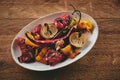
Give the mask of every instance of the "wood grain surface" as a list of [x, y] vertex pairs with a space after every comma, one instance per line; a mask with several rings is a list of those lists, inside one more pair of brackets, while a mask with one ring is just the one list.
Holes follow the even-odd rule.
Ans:
[[[0, 80], [120, 80], [120, 3], [118, 3], [118, 0], [0, 0]], [[37, 18], [44, 15], [55, 12], [60, 11], [64, 11], [73, 10], [69, 6], [69, 4], [73, 4], [77, 9], [90, 15], [97, 21], [99, 28], [99, 36], [97, 41], [95, 45], [89, 53], [82, 58], [76, 62], [66, 67], [52, 71], [43, 72], [39, 72], [27, 70], [23, 68], [16, 64], [12, 58], [10, 49], [11, 43], [16, 34], [26, 25]]]

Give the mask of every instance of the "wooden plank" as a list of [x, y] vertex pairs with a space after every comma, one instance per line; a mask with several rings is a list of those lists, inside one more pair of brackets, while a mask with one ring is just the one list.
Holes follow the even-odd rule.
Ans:
[[12, 20], [5, 19], [1, 19], [0, 22], [1, 27], [0, 28], [0, 45], [3, 45], [1, 46], [0, 47], [0, 80], [7, 80], [5, 79], [14, 80], [34, 80], [32, 79], [39, 80], [48, 80], [46, 79], [53, 80], [94, 80], [119, 80], [120, 78], [119, 76], [120, 72], [120, 44], [120, 34], [119, 23], [120, 19], [96, 19], [98, 23], [100, 32], [99, 33], [99, 37], [96, 44], [95, 45], [91, 51], [85, 56], [76, 62], [64, 68], [59, 69], [54, 71], [43, 72], [39, 72], [31, 71], [24, 69], [17, 65], [13, 60], [11, 56], [10, 49], [10, 45], [12, 41], [12, 40], [20, 29], [24, 28], [23, 27], [34, 19], [10, 19]]
[[3, 10], [3, 13], [2, 11], [0, 15], [0, 19], [3, 18], [7, 18], [11, 19], [18, 18], [22, 19], [23, 18], [40, 18], [38, 17], [42, 16], [55, 12], [62, 11], [66, 9], [64, 5], [58, 4], [53, 5], [51, 4], [46, 4], [44, 5], [13, 5], [9, 7], [6, 8], [5, 9], [6, 5], [0, 5], [0, 10]]
[[[0, 0], [0, 4], [32, 4], [34, 0], [23, 0], [25, 1], [19, 0]], [[40, 1], [42, 2], [43, 0]]]
[[55, 4], [53, 3], [57, 4], [55, 3], [60, 4], [58, 3], [62, 4], [66, 3], [71, 4], [75, 4], [88, 3], [92, 2], [99, 3], [104, 3], [102, 4], [111, 3], [116, 3], [117, 5], [118, 1], [119, 0], [104, 0], [100, 1], [92, 0], [73, 0], [75, 1], [71, 0], [23, 0], [25, 1], [19, 0], [0, 0], [0, 4], [10, 4], [8, 5], [12, 4], [23, 5], [32, 5], [37, 4], [35, 5], [40, 4]]
[[[120, 16], [120, 10], [119, 5], [116, 0], [98, 0], [100, 1], [94, 0], [90, 0], [92, 1], [88, 1], [88, 3], [79, 4], [79, 3], [80, 2], [76, 3], [75, 7], [81, 11], [82, 12], [84, 12], [90, 15], [95, 18], [120, 18], [119, 14]], [[68, 10], [72, 10], [69, 8], [68, 6]], [[88, 6], [88, 8], [85, 7]]]
[[14, 20], [10, 19], [2, 19], [4, 20], [0, 20], [0, 26], [1, 24], [0, 31], [0, 36], [4, 37], [4, 35], [7, 36], [5, 35], [12, 36], [10, 35], [15, 35], [25, 26], [29, 23], [33, 21], [34, 20], [36, 19], [12, 19]]
[[90, 15], [96, 18], [112, 18], [110, 17], [115, 18], [120, 18], [120, 15], [119, 17], [120, 13], [120, 7], [118, 2], [116, 1], [118, 0], [103, 0], [105, 1], [101, 0], [97, 1], [96, 0], [92, 0], [91, 4], [90, 2], [90, 7], [91, 11]]
[[73, 0], [75, 1], [67, 0], [23, 0], [25, 1], [19, 0], [0, 0], [0, 4], [13, 4], [22, 5], [20, 4], [24, 5], [22, 4], [27, 5], [28, 5], [41, 4], [39, 5], [44, 4], [49, 4], [47, 3], [54, 4], [54, 3], [57, 4], [55, 3], [59, 4], [57, 3], [63, 4], [67, 2], [68, 3], [74, 4], [75, 3], [87, 3], [91, 0]]
[[[76, 0], [74, 4], [73, 1], [69, 0], [67, 0], [62, 3], [63, 2], [57, 2], [57, 1], [54, 3], [50, 3], [48, 0], [48, 3], [42, 4], [41, 5], [33, 4], [32, 6], [32, 2], [31, 2], [27, 4], [31, 4], [29, 5], [22, 4], [22, 0], [20, 5], [17, 4], [17, 2], [19, 3], [20, 1], [18, 0], [14, 0], [16, 1], [15, 4], [6, 4], [5, 3], [7, 2], [7, 1], [4, 3], [4, 1], [2, 2], [5, 4], [3, 4], [0, 4], [0, 11], [1, 9], [0, 19], [5, 18], [13, 19], [18, 18], [38, 18], [39, 16], [43, 16], [54, 12], [63, 11], [74, 10], [68, 5], [71, 3], [73, 3], [74, 6], [82, 12], [84, 12], [88, 14], [89, 14], [95, 18], [120, 18], [120, 10], [119, 6], [115, 3], [112, 3], [112, 0], [108, 2], [106, 1], [108, 0], [102, 1], [97, 1], [99, 2], [94, 1], [90, 1], [81, 3], [83, 0], [79, 1]], [[26, 0], [25, 4], [26, 3], [29, 1], [27, 0]], [[84, 1], [88, 1], [87, 0], [84, 0]], [[101, 5], [96, 5], [99, 4]], [[10, 2], [8, 1], [8, 2], [8, 3]], [[44, 1], [42, 2], [44, 3]], [[11, 1], [10, 3], [12, 3]], [[37, 3], [39, 3], [38, 1]]]
[[8, 18], [9, 16], [9, 10], [10, 6], [9, 5], [7, 6], [8, 5], [2, 6], [0, 4], [0, 9], [1, 13], [0, 11], [0, 16], [1, 20], [3, 18]]

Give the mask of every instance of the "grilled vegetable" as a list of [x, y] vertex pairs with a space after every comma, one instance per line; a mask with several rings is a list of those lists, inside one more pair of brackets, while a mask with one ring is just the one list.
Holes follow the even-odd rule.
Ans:
[[78, 27], [78, 29], [86, 29], [88, 31], [92, 31], [93, 27], [92, 22], [89, 20], [80, 20]]
[[79, 54], [80, 54], [80, 50], [81, 49], [77, 48], [76, 49], [70, 52], [69, 57], [69, 58], [73, 59], [74, 58]]
[[53, 38], [58, 31], [58, 30], [54, 24], [53, 23], [49, 24], [45, 23], [44, 26], [41, 27], [41, 31], [39, 32], [41, 32], [41, 36], [46, 39], [48, 39]]
[[70, 16], [67, 14], [65, 14], [61, 17], [59, 17], [54, 20], [54, 23], [56, 27], [60, 30], [64, 28], [70, 24]]
[[82, 47], [86, 45], [87, 41], [87, 35], [83, 34], [82, 34], [80, 37], [79, 32], [75, 32], [71, 34], [69, 40], [72, 45], [76, 47]]
[[41, 24], [37, 26], [35, 26], [31, 32], [26, 32], [25, 34], [25, 38], [20, 38], [16, 39], [18, 44], [20, 47], [22, 54], [18, 59], [21, 63], [22, 62], [26, 63], [34, 61], [41, 62], [41, 63], [53, 66], [63, 61], [68, 58], [72, 59], [76, 57], [79, 53], [80, 55], [80, 49], [86, 45], [88, 41], [88, 35], [85, 33], [90, 32], [91, 32], [93, 28], [92, 22], [88, 20], [81, 20], [81, 12], [78, 10], [77, 10], [71, 5], [74, 9], [74, 13], [73, 11], [72, 15], [76, 14], [78, 15], [77, 18], [68, 14], [63, 14], [65, 15], [56, 18], [53, 23], [44, 23], [43, 27]]
[[39, 47], [39, 45], [34, 42], [35, 38], [34, 37], [30, 32], [26, 32], [25, 35], [26, 35], [25, 40], [25, 44], [33, 47]]
[[34, 62], [35, 61], [34, 56], [32, 53], [32, 50], [29, 45], [28, 47], [25, 43], [25, 39], [20, 37], [16, 39], [17, 43], [20, 47], [22, 54], [19, 58], [18, 56], [18, 60], [22, 63], [25, 62], [23, 63], [27, 63]]
[[72, 46], [70, 44], [61, 49], [61, 52], [66, 55], [69, 55], [72, 50]]
[[47, 50], [49, 51], [45, 54], [47, 55], [45, 56], [47, 61], [49, 65], [53, 66], [58, 63], [60, 63], [63, 59], [63, 55], [60, 53], [54, 50]]
[[36, 34], [40, 34], [40, 32], [42, 25], [40, 24], [36, 26], [35, 26], [31, 32], [33, 32], [31, 33], [35, 35]]

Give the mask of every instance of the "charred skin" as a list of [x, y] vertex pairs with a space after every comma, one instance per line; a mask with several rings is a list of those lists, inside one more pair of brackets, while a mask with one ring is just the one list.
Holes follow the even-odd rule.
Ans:
[[17, 38], [17, 41], [16, 39], [18, 46], [19, 44], [22, 54], [19, 58], [18, 56], [18, 60], [22, 63], [24, 62], [25, 63], [34, 62], [35, 61], [32, 53], [32, 47], [26, 45], [25, 43], [25, 39], [23, 38], [19, 38], [21, 37]]
[[[71, 15], [65, 14], [62, 16], [55, 19], [53, 23], [46, 23], [42, 26], [41, 24], [37, 26], [35, 26], [33, 30], [30, 32], [26, 32], [25, 35], [26, 36], [24, 40], [24, 38], [19, 38], [17, 39], [17, 43], [20, 47], [22, 54], [18, 59], [21, 63], [26, 63], [34, 61], [42, 62], [41, 63], [53, 66], [63, 61], [68, 58], [72, 59], [77, 56], [80, 52], [80, 48], [84, 46], [88, 39], [83, 36], [82, 38], [82, 34], [86, 31], [91, 30], [91, 24], [88, 20], [86, 24], [89, 22], [89, 23], [86, 28], [86, 25], [83, 26], [81, 22], [80, 23], [81, 16], [81, 12], [75, 9], [74, 8], [74, 12], [71, 14], [74, 15], [75, 13], [79, 13], [79, 19], [78, 21], [70, 16]], [[83, 40], [83, 43], [80, 41]], [[35, 48], [35, 52], [34, 50]]]

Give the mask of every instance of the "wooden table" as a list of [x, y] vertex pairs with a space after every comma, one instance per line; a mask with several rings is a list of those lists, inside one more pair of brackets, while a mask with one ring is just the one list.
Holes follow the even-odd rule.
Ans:
[[[0, 80], [120, 80], [120, 3], [117, 2], [117, 0], [0, 0]], [[66, 67], [57, 70], [45, 72], [39, 72], [27, 70], [23, 68], [16, 64], [12, 58], [10, 49], [11, 43], [16, 34], [26, 25], [37, 18], [44, 15], [55, 12], [60, 11], [66, 11], [71, 10], [73, 9], [69, 6], [70, 2], [72, 4], [78, 9], [94, 17], [98, 24], [99, 28], [99, 37], [95, 45], [89, 53], [82, 58], [76, 62]]]

